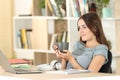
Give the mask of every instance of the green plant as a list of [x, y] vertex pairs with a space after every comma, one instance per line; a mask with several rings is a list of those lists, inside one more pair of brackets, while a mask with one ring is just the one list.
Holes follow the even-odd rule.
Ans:
[[107, 7], [108, 3], [109, 5], [110, 0], [96, 0], [97, 5], [100, 5], [102, 7]]
[[41, 8], [45, 8], [45, 0], [39, 0], [38, 4], [38, 8], [43, 9]]
[[107, 7], [110, 1], [111, 0], [95, 0], [97, 8], [97, 12], [100, 17], [102, 17], [102, 9], [105, 7]]

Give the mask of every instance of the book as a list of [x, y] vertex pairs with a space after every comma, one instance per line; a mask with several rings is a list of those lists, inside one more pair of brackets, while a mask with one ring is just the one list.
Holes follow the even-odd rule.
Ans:
[[17, 38], [18, 48], [22, 48], [21, 39], [21, 32], [19, 30], [17, 33]]
[[52, 36], [50, 46], [50, 50], [54, 50], [53, 49], [52, 47], [55, 42], [57, 42], [57, 36], [59, 35], [55, 34], [52, 34]]
[[67, 42], [67, 36], [68, 32], [66, 31], [65, 31], [61, 34], [63, 34], [62, 38], [62, 42]]
[[31, 49], [32, 48], [31, 43], [31, 39], [32, 29], [26, 29], [27, 42], [28, 48]]
[[9, 62], [13, 68], [18, 69], [18, 68], [21, 69], [29, 69], [30, 68], [30, 64], [31, 64], [29, 60], [19, 59], [9, 59]]
[[51, 0], [46, 0], [46, 2], [50, 12], [53, 14], [51, 15], [55, 15], [55, 10], [54, 10], [52, 5], [50, 1]]
[[28, 48], [27, 39], [26, 32], [26, 28], [25, 30], [24, 28], [20, 30], [21, 36], [21, 44], [22, 48]]
[[79, 0], [80, 7], [80, 11], [81, 15], [82, 15], [89, 12], [88, 0]]
[[29, 61], [21, 59], [9, 59], [10, 64], [29, 64]]
[[55, 16], [59, 16], [59, 13], [56, 2], [54, 1], [56, 0], [50, 0], [50, 2], [52, 5], [52, 7], [55, 13]]
[[21, 29], [20, 30], [18, 38], [20, 35], [21, 47], [22, 48], [27, 48], [25, 49], [30, 48], [31, 48], [31, 33], [32, 29], [23, 29], [25, 28]]
[[70, 0], [72, 11], [73, 16], [75, 17], [79, 17], [80, 15], [80, 13], [77, 8], [79, 6], [77, 5], [75, 0]]
[[76, 9], [80, 17], [81, 14], [80, 11], [80, 7], [79, 0], [75, 0], [76, 5]]
[[55, 12], [51, 3], [50, 0], [46, 0], [47, 5], [49, 10], [52, 15], [55, 15]]
[[62, 42], [64, 32], [60, 32], [62, 33], [57, 33], [57, 42]]
[[[63, 5], [64, 2], [66, 4], [66, 0], [59, 1], [57, 0], [50, 0], [50, 2], [52, 6], [55, 16], [59, 16], [62, 17], [66, 15], [66, 6], [67, 5]], [[63, 8], [63, 6], [64, 6], [64, 7]]]

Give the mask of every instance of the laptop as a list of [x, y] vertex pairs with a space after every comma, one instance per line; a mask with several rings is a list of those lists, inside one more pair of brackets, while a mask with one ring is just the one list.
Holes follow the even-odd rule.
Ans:
[[33, 69], [16, 69], [12, 67], [7, 58], [2, 52], [0, 49], [0, 66], [7, 72], [18, 74], [31, 74], [35, 73], [33, 74], [37, 73], [41, 73], [44, 72], [39, 70]]

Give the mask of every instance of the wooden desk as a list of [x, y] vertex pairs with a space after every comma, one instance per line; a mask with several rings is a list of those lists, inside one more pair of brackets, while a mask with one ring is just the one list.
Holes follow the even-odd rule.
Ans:
[[103, 76], [111, 76], [116, 74], [112, 74], [98, 73], [84, 73], [76, 74], [72, 74], [66, 75], [68, 74], [50, 74], [43, 72], [45, 73], [35, 74], [14, 74], [7, 72], [6, 72], [2, 70], [0, 70], [0, 76], [7, 76], [11, 77], [9, 76], [13, 77], [22, 78], [36, 80], [47, 80], [60, 79], [74, 78], [81, 78], [86, 77], [90, 77]]

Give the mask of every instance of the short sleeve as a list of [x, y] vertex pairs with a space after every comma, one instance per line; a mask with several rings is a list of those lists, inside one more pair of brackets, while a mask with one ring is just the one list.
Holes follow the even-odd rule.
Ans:
[[105, 63], [103, 64], [107, 63], [108, 59], [108, 50], [107, 46], [103, 45], [99, 45], [101, 46], [96, 47], [94, 51], [93, 57], [97, 55], [101, 55], [105, 57]]

